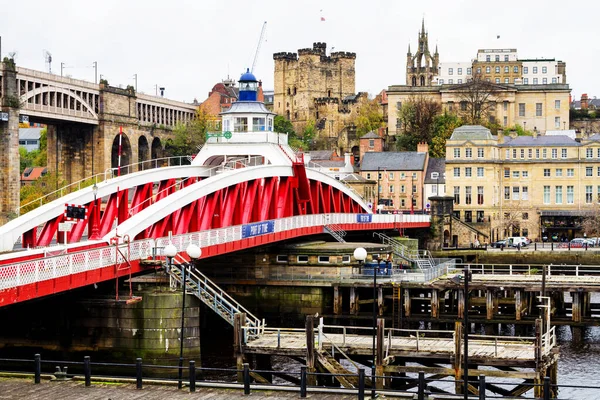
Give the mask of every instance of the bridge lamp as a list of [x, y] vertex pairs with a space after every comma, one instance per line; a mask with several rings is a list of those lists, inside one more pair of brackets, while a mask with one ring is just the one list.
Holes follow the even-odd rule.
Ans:
[[100, 217], [100, 211], [99, 207], [97, 203], [97, 199], [98, 187], [95, 182], [92, 189], [94, 195], [93, 208], [93, 213], [92, 218], [93, 216], [91, 231], [90, 239], [94, 240], [99, 239], [98, 221]]

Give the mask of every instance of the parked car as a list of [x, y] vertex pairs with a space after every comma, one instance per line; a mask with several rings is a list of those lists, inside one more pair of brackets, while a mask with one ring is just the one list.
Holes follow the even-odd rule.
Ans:
[[587, 244], [588, 247], [594, 247], [594, 241], [590, 239], [582, 238], [575, 238], [570, 241], [571, 245], [574, 245], [579, 247], [583, 247]]
[[528, 240], [524, 237], [509, 237], [507, 240], [507, 246], [514, 247], [526, 247], [528, 244]]
[[502, 248], [506, 247], [506, 240], [498, 240], [498, 241], [491, 243], [491, 247], [496, 248]]

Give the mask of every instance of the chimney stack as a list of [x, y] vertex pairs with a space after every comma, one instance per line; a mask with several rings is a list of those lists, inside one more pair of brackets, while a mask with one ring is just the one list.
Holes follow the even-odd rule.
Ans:
[[588, 108], [588, 95], [584, 93], [584, 94], [581, 95], [581, 99], [580, 104], [582, 110], [587, 110]]
[[423, 152], [427, 153], [428, 151], [428, 144], [425, 142], [419, 142], [417, 146], [417, 152]]

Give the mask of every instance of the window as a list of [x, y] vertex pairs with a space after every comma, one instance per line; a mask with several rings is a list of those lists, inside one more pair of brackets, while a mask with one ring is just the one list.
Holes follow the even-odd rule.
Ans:
[[519, 70], [518, 66], [514, 66], [513, 71], [514, 73], [518, 73], [519, 71]]
[[464, 217], [464, 221], [470, 223], [472, 222], [472, 211], [465, 211]]
[[523, 186], [522, 189], [522, 194], [521, 196], [522, 200], [528, 200], [528, 188], [527, 186]]
[[366, 173], [366, 179], [370, 180], [371, 178], [371, 174], [370, 173]]
[[234, 121], [234, 130], [237, 132], [248, 132], [248, 119], [245, 117], [236, 117]]
[[498, 62], [500, 61], [500, 56], [499, 55], [495, 55], [495, 61]]
[[533, 74], [537, 74], [538, 72], [538, 67], [535, 67], [534, 65], [533, 70]]
[[375, 146], [375, 142], [374, 139], [370, 139], [369, 142], [369, 147], [372, 148]]
[[478, 186], [477, 189], [477, 204], [482, 205], [484, 202], [484, 190], [483, 186]]
[[457, 68], [457, 73], [458, 75], [462, 75], [462, 68]]
[[509, 83], [509, 78], [505, 78], [504, 81], [505, 84], [509, 84], [510, 82]]
[[453, 79], [448, 79], [448, 83], [451, 84], [453, 84]]
[[254, 132], [261, 131], [265, 131], [266, 129], [265, 118], [255, 117], [253, 117], [253, 130]]
[[550, 186], [544, 186], [543, 191], [543, 203], [546, 204], [550, 204]]
[[557, 168], [555, 172], [556, 176], [557, 177], [561, 177], [563, 176], [563, 172], [562, 168]]
[[471, 177], [472, 175], [472, 167], [465, 167], [465, 177]]
[[586, 188], [586, 198], [585, 202], [589, 204], [592, 203], [593, 190], [593, 186], [589, 185], [587, 185]]
[[509, 186], [505, 186], [504, 189], [504, 199], [506, 200], [510, 200], [510, 188]]
[[405, 179], [405, 174], [403, 171], [400, 176], [401, 181], [402, 180]]
[[472, 158], [472, 149], [470, 148], [466, 148], [465, 150], [465, 154], [466, 158]]
[[453, 75], [453, 68], [449, 68], [448, 71], [448, 75]]
[[528, 83], [528, 78], [524, 78], [523, 81], [523, 82], [526, 86]]
[[512, 200], [519, 200], [520, 194], [520, 190], [519, 186], [514, 186], [512, 189]]
[[557, 83], [557, 78], [555, 77], [552, 78], [552, 83], [555, 84]]
[[533, 78], [533, 84], [536, 85], [538, 84], [538, 78]]
[[600, 178], [600, 166], [598, 167], [597, 168], [597, 176], [599, 176]]
[[389, 176], [389, 180], [393, 180], [394, 178], [394, 174], [395, 173], [391, 172], [387, 175]]
[[513, 171], [512, 176], [514, 178], [519, 178], [520, 171], [516, 170], [518, 171]]
[[308, 263], [309, 259], [308, 255], [298, 255], [297, 258], [297, 262], [300, 263]]
[[522, 219], [524, 220], [528, 220], [529, 218], [528, 219], [528, 214], [527, 212], [523, 212], [522, 215]]
[[496, 67], [495, 68], [495, 73], [500, 73], [500, 67], [498, 66]]
[[518, 107], [519, 109], [519, 116], [524, 117], [525, 115], [525, 103], [519, 103]]
[[432, 193], [433, 195], [437, 195], [438, 194], [437, 189], [437, 185], [432, 185]]
[[568, 168], [567, 171], [567, 177], [573, 177], [574, 175], [574, 169], [572, 168]]
[[536, 149], [536, 159], [539, 159], [540, 157], [540, 149]]
[[318, 262], [321, 263], [329, 263], [330, 261], [330, 257], [328, 256], [318, 256]]
[[486, 68], [486, 73], [490, 73], [491, 71], [491, 69], [488, 65]]
[[467, 75], [471, 75], [472, 73], [472, 69], [473, 68], [469, 67], [467, 69]]
[[574, 204], [574, 186], [567, 186], [567, 204]]
[[390, 185], [389, 188], [389, 193], [394, 193], [394, 185]]
[[558, 158], [557, 155], [557, 149], [553, 148], [551, 151], [552, 157], [552, 159], [556, 159]]
[[524, 178], [528, 178], [528, 171], [522, 171], [522, 177]]
[[443, 79], [439, 79], [439, 84], [442, 85], [444, 84], [444, 80]]
[[277, 255], [276, 260], [279, 263], [287, 263], [288, 261], [288, 255]]
[[400, 187], [401, 190], [401, 193], [405, 193], [405, 185], [401, 185], [401, 189]]
[[542, 116], [542, 103], [536, 103], [536, 116]]
[[509, 73], [509, 66], [505, 66], [504, 69], [504, 73]]
[[528, 74], [528, 67], [524, 66], [523, 69], [523, 74]]
[[520, 151], [520, 158], [523, 159], [525, 158], [525, 151], [526, 150], [522, 149]]
[[417, 173], [415, 172], [412, 173], [412, 178], [415, 179], [417, 179]]
[[547, 149], [543, 149], [542, 152], [542, 158], [545, 159], [547, 158]]
[[562, 186], [556, 186], [555, 189], [555, 203], [558, 204], [562, 204], [563, 200], [563, 195]]
[[544, 66], [542, 68], [542, 73], [545, 74], [547, 73], [547, 68], [548, 67]]
[[460, 204], [460, 187], [458, 186], [454, 186], [453, 190], [454, 198], [454, 202], [456, 205]]
[[566, 159], [568, 153], [566, 148], [562, 148], [564, 149], [561, 149], [561, 158]]
[[549, 168], [545, 168], [544, 171], [544, 177], [550, 177], [550, 170]]
[[482, 167], [477, 167], [477, 177], [484, 177], [484, 168]]
[[532, 159], [532, 158], [533, 152], [532, 154], [532, 149], [528, 149], [528, 158], [531, 159]]
[[513, 149], [512, 152], [512, 158], [515, 159], [517, 158], [517, 149]]
[[412, 193], [417, 193], [417, 185], [412, 185]]
[[405, 203], [405, 199], [401, 199], [401, 208], [404, 208], [406, 204]]
[[490, 57], [492, 57], [490, 55], [486, 55], [486, 62], [490, 62], [491, 61]]
[[458, 79], [457, 82], [458, 84], [462, 84], [463, 82], [463, 80], [462, 79]]
[[504, 61], [507, 62], [509, 61], [509, 56], [507, 55], [504, 56]]
[[510, 178], [510, 168], [505, 168], [504, 171], [504, 177], [506, 178]]
[[507, 149], [505, 151], [505, 158], [508, 159], [510, 158], [510, 151], [511, 150]]
[[465, 204], [471, 204], [472, 200], [472, 187], [470, 186], [466, 186], [465, 189]]
[[547, 84], [547, 78], [544, 77], [542, 80], [542, 84]]
[[343, 255], [342, 258], [342, 263], [350, 263], [350, 259], [351, 261], [350, 255]]
[[495, 78], [495, 83], [498, 84], [500, 83], [500, 78]]
[[587, 148], [586, 151], [586, 158], [593, 158], [593, 149], [591, 148]]
[[476, 222], [478, 223], [482, 223], [485, 222], [484, 215], [484, 211], [481, 210], [476, 212], [477, 214], [477, 218]]
[[482, 70], [481, 71], [481, 67], [478, 67], [477, 69], [477, 73], [480, 74], [481, 74]]
[[484, 156], [484, 149], [482, 148], [478, 148], [477, 151], [477, 157], [479, 158], [483, 158]]
[[378, 192], [381, 194], [383, 192], [382, 187], [381, 185], [378, 185]]
[[454, 151], [454, 158], [460, 158], [460, 148], [455, 148]]
[[586, 175], [584, 176], [589, 177], [593, 176], [593, 168], [591, 166], [587, 166], [589, 167], [586, 167]]
[[382, 173], [380, 172], [378, 172], [378, 179], [382, 179]]

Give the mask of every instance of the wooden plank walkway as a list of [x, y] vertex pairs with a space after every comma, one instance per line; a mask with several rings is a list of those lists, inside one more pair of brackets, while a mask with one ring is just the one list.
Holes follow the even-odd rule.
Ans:
[[[71, 400], [160, 400], [168, 399], [173, 400], [195, 399], [202, 400], [208, 399], [215, 400], [241, 399], [250, 397], [243, 394], [243, 389], [233, 389], [198, 387], [196, 393], [190, 393], [187, 389], [179, 390], [174, 386], [152, 385], [145, 385], [142, 390], [137, 390], [134, 384], [118, 383], [99, 383], [93, 382], [91, 387], [85, 387], [83, 382], [72, 381], [62, 382], [53, 382], [46, 380], [37, 385], [33, 384], [32, 379], [0, 378], [0, 400], [26, 399], [31, 400], [46, 400], [50, 399]], [[252, 400], [275, 399], [296, 399], [300, 396], [298, 390], [292, 392], [284, 391], [253, 390], [251, 394]], [[323, 393], [309, 393], [309, 398], [321, 400], [343, 400], [356, 399], [356, 395], [333, 393], [329, 394]]]

